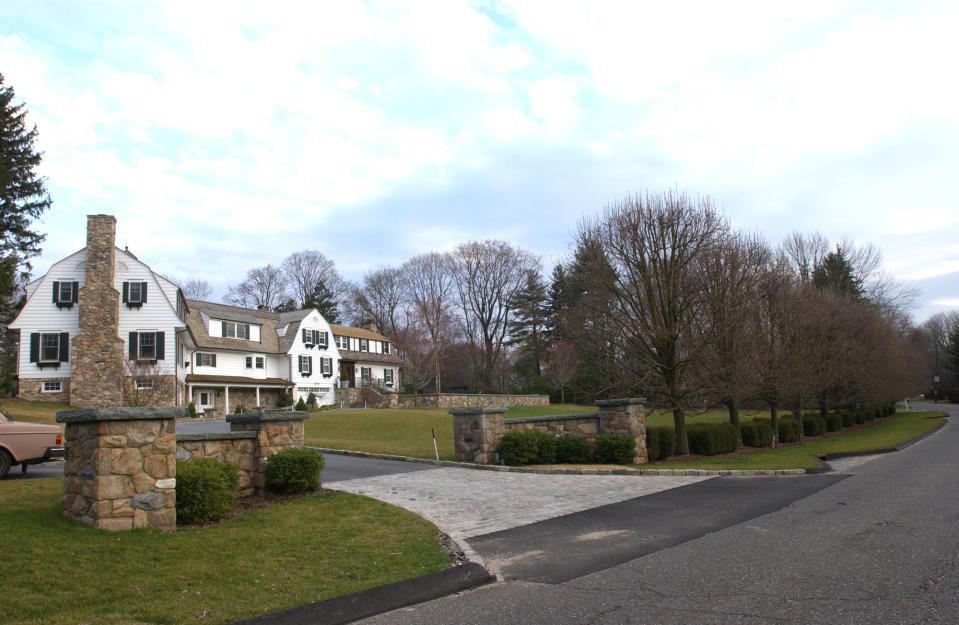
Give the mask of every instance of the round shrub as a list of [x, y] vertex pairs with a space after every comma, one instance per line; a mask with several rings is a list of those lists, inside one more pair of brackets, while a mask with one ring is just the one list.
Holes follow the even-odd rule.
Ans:
[[715, 455], [735, 451], [738, 445], [738, 437], [736, 429], [731, 423], [700, 423], [687, 426], [687, 432], [690, 453], [700, 455]]
[[555, 439], [556, 453], [556, 463], [562, 463], [581, 464], [589, 461], [589, 451], [588, 442], [585, 436], [571, 433], [565, 433]]
[[312, 449], [304, 448], [289, 448], [268, 457], [265, 473], [266, 487], [273, 492], [281, 494], [307, 492], [313, 492], [319, 487], [324, 463], [324, 458], [320, 453]]
[[519, 466], [531, 464], [550, 464], [556, 461], [556, 438], [548, 433], [535, 430], [510, 430], [505, 433], [501, 439], [498, 451], [500, 461], [510, 466]]
[[636, 450], [635, 439], [625, 434], [607, 433], [597, 435], [594, 457], [597, 463], [620, 464], [633, 464], [636, 454]]
[[870, 421], [874, 420], [878, 415], [879, 410], [872, 408], [867, 408], [864, 412], [865, 420]]
[[841, 430], [843, 426], [843, 418], [841, 414], [837, 412], [831, 412], [827, 414], [825, 422], [826, 424], [826, 430], [829, 432], [835, 432]]
[[189, 524], [212, 522], [226, 517], [235, 508], [238, 496], [239, 472], [235, 464], [221, 462], [212, 458], [200, 458], [187, 461], [176, 461], [176, 510], [178, 523]]
[[842, 420], [843, 427], [851, 427], [856, 424], [855, 413], [851, 410], [845, 409], [840, 412]]
[[646, 426], [648, 459], [651, 461], [659, 461], [671, 456], [675, 453], [675, 433], [673, 428], [666, 426]]
[[820, 436], [826, 431], [827, 425], [826, 421], [820, 415], [806, 415], [803, 420], [803, 430], [805, 436]]
[[789, 443], [801, 441], [801, 431], [798, 421], [792, 418], [780, 418], [778, 425], [778, 438], [780, 443]]
[[856, 424], [865, 424], [865, 412], [862, 408], [855, 410], [855, 418]]
[[743, 422], [740, 427], [743, 444], [750, 447], [767, 447], [771, 445], [773, 436], [771, 421], [759, 419], [757, 420]]
[[307, 406], [303, 398], [301, 397], [297, 402], [295, 405], [295, 410], [298, 411], [307, 411]]

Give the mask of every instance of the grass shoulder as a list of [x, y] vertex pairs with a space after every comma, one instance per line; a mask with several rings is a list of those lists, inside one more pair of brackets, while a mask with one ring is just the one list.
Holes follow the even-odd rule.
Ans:
[[117, 534], [96, 530], [64, 518], [60, 510], [62, 479], [37, 479], [0, 482], [0, 519], [6, 565], [0, 572], [0, 585], [4, 590], [4, 622], [9, 624], [89, 622], [111, 624], [146, 622], [164, 624], [191, 622], [223, 623], [300, 605], [441, 570], [450, 565], [432, 525], [412, 513], [366, 498], [340, 493], [325, 494], [257, 510], [223, 523], [165, 534], [148, 529]]
[[815, 456], [833, 454], [867, 453], [891, 449], [908, 442], [930, 431], [941, 423], [946, 413], [938, 412], [901, 412], [894, 416], [819, 437], [807, 437], [804, 442], [782, 446], [775, 449], [744, 449], [737, 453], [721, 456], [671, 460], [635, 466], [639, 468], [743, 470], [786, 469], [814, 468], [819, 466]]

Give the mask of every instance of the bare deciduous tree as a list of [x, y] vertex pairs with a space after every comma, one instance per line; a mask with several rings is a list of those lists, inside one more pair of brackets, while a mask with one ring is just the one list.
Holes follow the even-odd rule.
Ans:
[[200, 279], [189, 279], [180, 286], [185, 298], [193, 300], [206, 301], [211, 295], [213, 290], [208, 281]]
[[355, 289], [352, 299], [359, 315], [374, 322], [383, 333], [392, 338], [396, 336], [400, 327], [405, 324], [403, 307], [408, 289], [404, 282], [404, 274], [401, 269], [389, 267], [380, 267], [364, 276], [362, 284]]
[[805, 233], [794, 231], [780, 244], [783, 255], [796, 278], [803, 283], [810, 282], [816, 269], [829, 252], [830, 247], [828, 239], [819, 232]]
[[343, 294], [344, 282], [335, 267], [335, 263], [318, 250], [303, 250], [289, 255], [282, 263], [280, 268], [284, 275], [286, 286], [290, 296], [294, 298], [300, 306], [305, 306], [319, 283], [323, 283], [338, 299]]
[[247, 274], [246, 279], [237, 285], [229, 287], [228, 292], [224, 300], [227, 304], [249, 308], [267, 307], [271, 310], [284, 300], [287, 283], [284, 272], [279, 267], [269, 264], [263, 267], [250, 269]]
[[166, 406], [173, 405], [175, 401], [175, 376], [172, 369], [168, 366], [164, 366], [163, 361], [152, 361], [130, 360], [124, 359], [122, 372], [123, 378], [121, 385], [123, 406]]
[[429, 333], [423, 320], [415, 310], [407, 310], [402, 313], [401, 317], [402, 321], [398, 324], [392, 337], [402, 359], [403, 384], [413, 392], [415, 405], [417, 400], [416, 396], [429, 382], [433, 374], [433, 353]]
[[539, 270], [539, 261], [535, 256], [504, 241], [486, 240], [468, 242], [457, 246], [452, 255], [454, 269], [456, 273], [456, 286], [466, 337], [472, 346], [471, 352], [475, 359], [473, 365], [477, 385], [481, 391], [503, 390], [495, 384], [496, 372], [502, 361], [509, 322], [513, 313], [512, 305], [516, 294], [525, 286], [527, 272]]
[[565, 390], [578, 376], [582, 361], [573, 343], [568, 341], [561, 341], [556, 343], [550, 348], [542, 362], [543, 374], [552, 386], [559, 389], [561, 393], [561, 403], [565, 403]]
[[693, 198], [679, 192], [668, 192], [662, 195], [635, 196], [607, 207], [600, 219], [583, 221], [577, 237], [581, 243], [593, 242], [606, 255], [614, 271], [597, 277], [596, 288], [607, 293], [616, 306], [618, 313], [611, 316], [624, 371], [644, 380], [673, 413], [677, 454], [688, 454], [685, 412], [694, 396], [694, 389], [689, 383], [688, 369], [701, 358], [702, 346], [693, 333], [693, 318], [702, 296], [701, 287], [695, 275], [695, 267], [711, 249], [717, 237], [725, 234], [729, 227], [707, 198]]
[[450, 297], [453, 286], [453, 269], [448, 255], [433, 252], [415, 257], [407, 261], [402, 268], [407, 295], [410, 301], [411, 308], [425, 327], [430, 341], [432, 368], [435, 379], [435, 392], [441, 392], [441, 379], [440, 350], [448, 334], [449, 327], [452, 320], [450, 309], [451, 305]]

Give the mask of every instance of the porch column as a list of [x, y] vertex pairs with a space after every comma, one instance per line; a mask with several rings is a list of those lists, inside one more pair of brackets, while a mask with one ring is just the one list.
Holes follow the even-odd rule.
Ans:
[[225, 415], [230, 413], [229, 390], [229, 386], [225, 384], [224, 388], [225, 398], [225, 407], [224, 411]]
[[261, 406], [260, 389], [260, 387], [256, 387], [256, 405], [257, 407]]
[[193, 384], [188, 384], [188, 403], [192, 403], [193, 401]]

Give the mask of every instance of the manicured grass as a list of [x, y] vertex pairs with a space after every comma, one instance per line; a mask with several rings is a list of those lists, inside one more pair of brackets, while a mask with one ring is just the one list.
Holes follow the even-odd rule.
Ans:
[[[689, 412], [685, 414], [686, 424], [701, 423], [720, 423], [729, 421], [728, 410], [713, 409], [703, 412]], [[650, 426], [666, 426], [673, 427], [674, 421], [672, 413], [664, 410], [652, 410], [647, 412], [646, 423]], [[757, 418], [770, 418], [769, 410], [740, 409], [740, 421], [745, 422]]]
[[70, 410], [71, 408], [68, 404], [60, 402], [29, 401], [13, 398], [0, 399], [0, 411], [11, 420], [49, 424], [57, 424], [55, 418], [58, 411]]
[[295, 606], [433, 572], [450, 566], [437, 541], [435, 527], [414, 514], [370, 499], [341, 493], [327, 494], [260, 509], [222, 524], [164, 534], [151, 530], [117, 533], [95, 530], [61, 516], [62, 479], [35, 479], [0, 482], [0, 549], [5, 563], [0, 569], [0, 588], [4, 589], [0, 612], [5, 625], [36, 624], [222, 623]]
[[[431, 429], [435, 431], [440, 460], [454, 460], [453, 433], [453, 418], [446, 409], [372, 409], [359, 411], [323, 411], [313, 412], [305, 423], [305, 444], [313, 446], [435, 459]], [[596, 411], [594, 407], [573, 405], [552, 405], [533, 407], [510, 408], [504, 418], [515, 418], [556, 414], [573, 414]]]
[[814, 455], [869, 452], [893, 448], [920, 436], [937, 426], [942, 420], [944, 413], [930, 412], [909, 412], [903, 413], [853, 429], [844, 430], [836, 436], [814, 440], [806, 443], [746, 454], [686, 461], [668, 461], [636, 466], [641, 468], [684, 469], [775, 469], [814, 468], [818, 466]]

